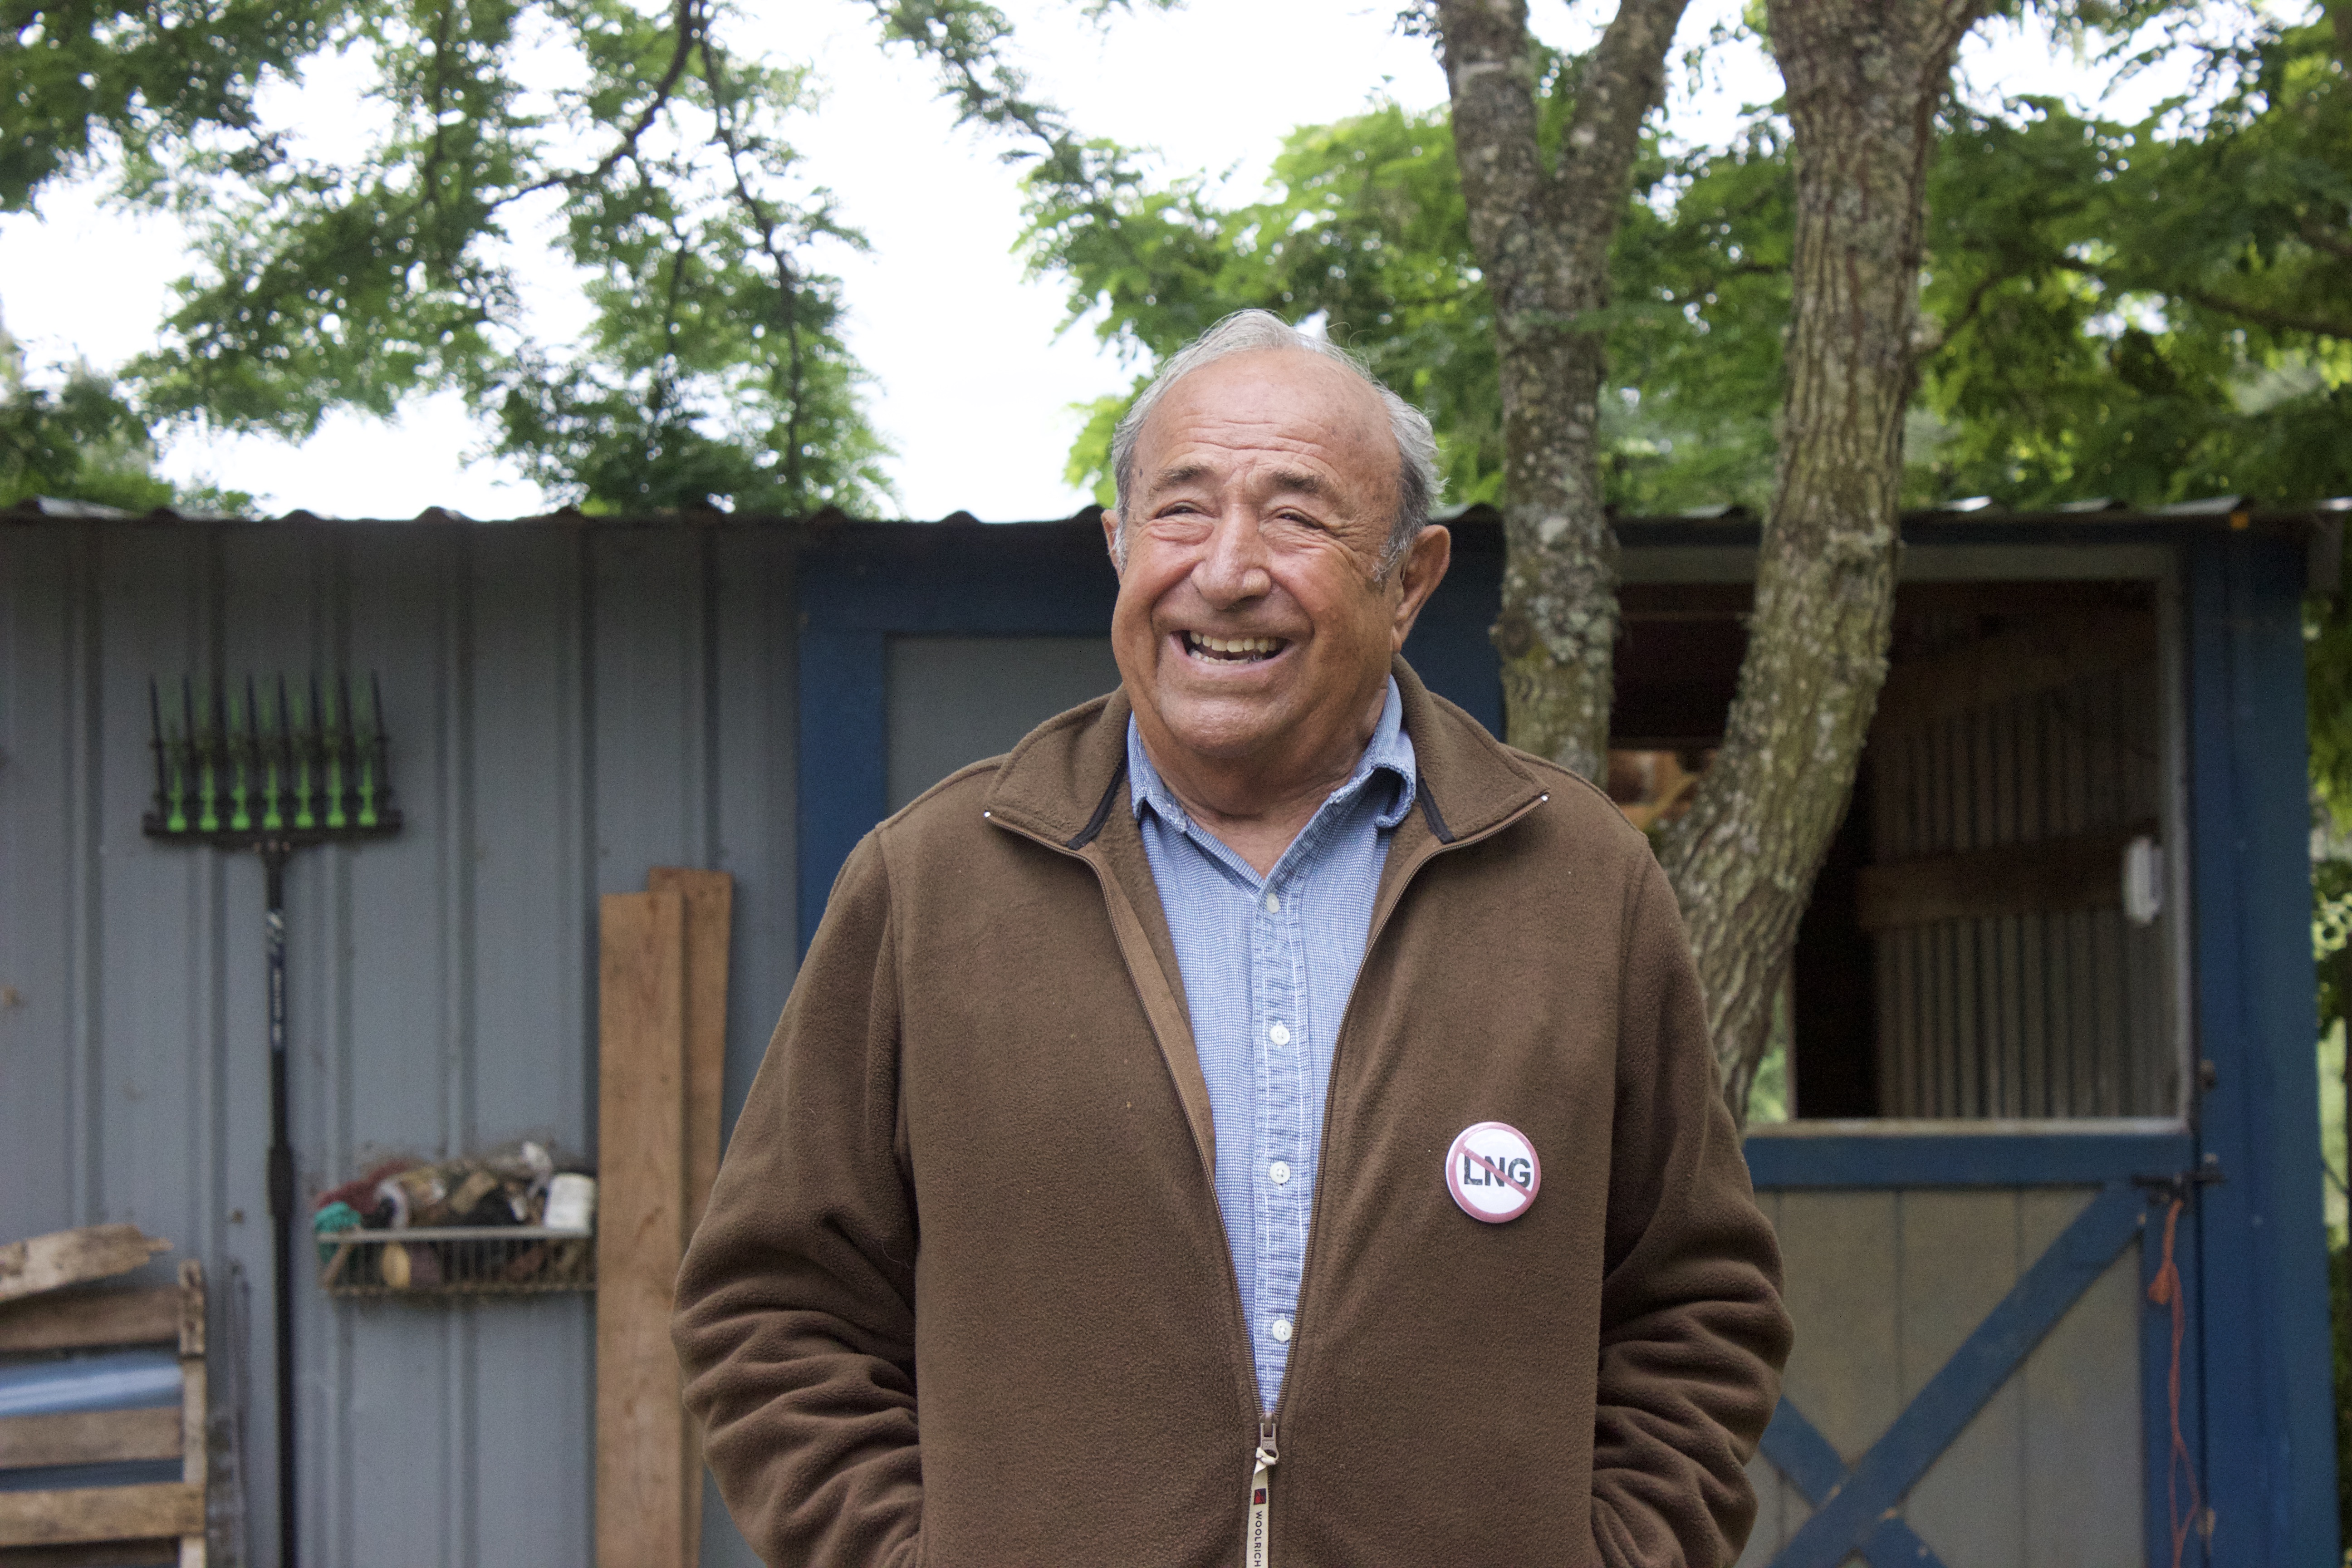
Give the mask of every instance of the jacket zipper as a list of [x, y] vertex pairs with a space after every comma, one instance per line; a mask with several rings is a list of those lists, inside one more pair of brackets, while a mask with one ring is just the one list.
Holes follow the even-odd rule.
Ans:
[[1276, 1419], [1270, 1415], [1260, 1418], [1249, 1489], [1243, 1561], [1244, 1568], [1270, 1568], [1269, 1540], [1271, 1473], [1278, 1460]]
[[[1261, 1418], [1250, 1491], [1251, 1507], [1245, 1541], [1244, 1568], [1271, 1568], [1265, 1555], [1270, 1521], [1270, 1474], [1277, 1457], [1276, 1439], [1279, 1417], [1297, 1383], [1307, 1337], [1302, 1332], [1295, 1342], [1273, 1414]], [[1410, 884], [1429, 863], [1445, 852], [1484, 840], [1512, 826], [1549, 799], [1548, 790], [1510, 815], [1473, 835], [1436, 844], [1398, 880], [1394, 896], [1378, 912], [1367, 937], [1365, 954], [1367, 962]], [[1352, 986], [1334, 1042], [1319, 1147], [1327, 1155], [1331, 1146], [1332, 1109], [1339, 1079], [1340, 1053], [1353, 1013], [1356, 991]], [[1318, 1169], [1306, 1248], [1300, 1262], [1301, 1296], [1293, 1321], [1307, 1323], [1306, 1291], [1320, 1227], [1320, 1212], [1328, 1184]], [[1255, 1354], [1249, 1359], [1255, 1388]], [[1248, 1348], [1247, 1327], [1244, 1323], [1244, 1349]]]
[[[1278, 1461], [1278, 1421], [1295, 1384], [1305, 1336], [1295, 1348], [1273, 1411], [1266, 1414], [1247, 1321], [1241, 1321], [1241, 1359], [1248, 1375], [1251, 1409], [1260, 1412], [1251, 1461], [1244, 1532], [1243, 1568], [1270, 1568], [1271, 1475]], [[1398, 882], [1394, 897], [1378, 912], [1366, 940], [1367, 959], [1412, 880], [1439, 854], [1482, 841], [1509, 827], [1549, 799], [1547, 791], [1478, 833], [1436, 844]], [[1113, 895], [1108, 868], [1082, 852], [1001, 818], [992, 818], [997, 825], [1055, 851], [1081, 860], [1093, 869], [1106, 899]], [[1319, 1149], [1329, 1150], [1333, 1096], [1328, 1090], [1339, 1082], [1339, 1048], [1354, 1009], [1353, 987], [1336, 1036]], [[1302, 1255], [1300, 1319], [1305, 1319], [1305, 1282], [1309, 1279], [1325, 1187], [1319, 1177], [1310, 1212], [1307, 1251]], [[1241, 1289], [1226, 1247], [1226, 1268], [1238, 1319]]]

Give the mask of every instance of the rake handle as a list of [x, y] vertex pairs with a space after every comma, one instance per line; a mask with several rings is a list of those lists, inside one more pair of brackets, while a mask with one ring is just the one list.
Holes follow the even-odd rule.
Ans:
[[271, 1141], [268, 1154], [267, 1182], [273, 1223], [273, 1264], [275, 1378], [280, 1568], [296, 1568], [296, 1455], [292, 1268], [295, 1178], [289, 1139], [284, 870], [293, 847], [274, 840], [260, 846], [266, 874], [268, 1041], [270, 1055]]

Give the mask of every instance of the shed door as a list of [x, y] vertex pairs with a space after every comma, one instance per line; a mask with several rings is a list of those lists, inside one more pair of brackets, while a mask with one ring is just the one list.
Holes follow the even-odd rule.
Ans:
[[2120, 584], [2104, 597], [1989, 615], [2001, 603], [1968, 585], [1919, 604], [1906, 618], [1869, 745], [1870, 861], [1854, 888], [1857, 922], [1874, 944], [1879, 1114], [1900, 1118], [2073, 1119], [2178, 1115], [2184, 1101], [2159, 877], [2153, 907], [2125, 908], [2126, 859], [2136, 842], [2144, 871], [2162, 865], [2165, 771], [2156, 616], [2144, 584]]
[[1108, 637], [1004, 637], [891, 636], [886, 639], [886, 678], [888, 809], [895, 813], [933, 784], [972, 761], [1009, 752], [1035, 724], [1118, 687], [1119, 678]]
[[[1827, 1568], [1859, 1559], [1879, 1568], [2079, 1568], [2169, 1562], [2170, 1319], [2147, 1294], [2164, 1253], [2162, 1183], [2189, 1167], [2168, 864], [2167, 697], [2154, 583], [1907, 584], [1842, 868], [1818, 885], [1795, 981], [1796, 1115], [1841, 1071], [1854, 1080], [1834, 1113], [1868, 1119], [1759, 1129], [1748, 1143], [1759, 1195], [1780, 1231], [1798, 1338], [1780, 1410], [1755, 1467], [1762, 1511], [1744, 1564]], [[1808, 1060], [1808, 1021], [1827, 1018], [1851, 1037]], [[1818, 988], [1841, 982], [1870, 1007], [1825, 1007]], [[2195, 1399], [2195, 1334], [2182, 1348], [2182, 1384]]]

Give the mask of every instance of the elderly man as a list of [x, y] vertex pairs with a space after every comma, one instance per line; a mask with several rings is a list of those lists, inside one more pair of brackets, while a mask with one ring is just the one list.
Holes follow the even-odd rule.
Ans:
[[1754, 1510], [1743, 1468], [1770, 1413], [1788, 1339], [1774, 1249], [1718, 1094], [1676, 906], [1643, 838], [1583, 780], [1502, 744], [1422, 686], [1398, 653], [1449, 562], [1428, 423], [1328, 346], [1255, 311], [1229, 319], [1169, 363], [1118, 433], [1118, 511], [1104, 522], [1120, 582], [1112, 631], [1123, 686], [947, 780], [866, 837], [845, 866], [740, 1121], [680, 1279], [676, 1336], [721, 1492], [754, 1545], [774, 1564], [1201, 1565], [1719, 1564], [1738, 1555]]

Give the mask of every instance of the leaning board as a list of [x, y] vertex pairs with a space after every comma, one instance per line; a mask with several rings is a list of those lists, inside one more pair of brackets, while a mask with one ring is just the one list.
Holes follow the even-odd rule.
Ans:
[[176, 1285], [142, 1289], [53, 1293], [0, 1304], [0, 1355], [31, 1358], [68, 1352], [163, 1344], [177, 1352], [179, 1407], [54, 1411], [0, 1417], [0, 1468], [20, 1468], [180, 1459], [180, 1481], [0, 1492], [0, 1549], [122, 1543], [121, 1560], [176, 1562], [180, 1568], [204, 1568], [206, 1559], [207, 1397], [205, 1285], [200, 1263], [184, 1259]]

